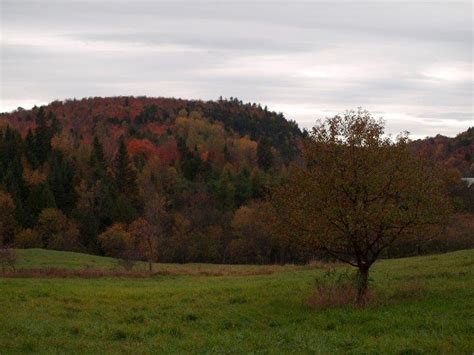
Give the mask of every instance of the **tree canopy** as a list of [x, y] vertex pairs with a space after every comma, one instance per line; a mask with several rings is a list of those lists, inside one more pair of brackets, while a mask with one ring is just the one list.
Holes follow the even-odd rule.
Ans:
[[366, 289], [369, 269], [384, 250], [397, 240], [418, 237], [423, 234], [428, 238], [429, 227], [445, 222], [450, 210], [443, 177], [437, 169], [425, 159], [415, 155], [409, 149], [408, 135], [404, 132], [395, 138], [384, 135], [384, 121], [374, 119], [368, 111], [358, 110], [345, 113], [326, 120], [314, 127], [303, 151], [304, 164], [294, 168], [288, 183], [277, 189], [273, 202], [289, 233], [294, 233], [305, 243], [316, 249], [322, 250], [336, 259], [358, 268], [360, 277], [359, 302], [363, 300]]

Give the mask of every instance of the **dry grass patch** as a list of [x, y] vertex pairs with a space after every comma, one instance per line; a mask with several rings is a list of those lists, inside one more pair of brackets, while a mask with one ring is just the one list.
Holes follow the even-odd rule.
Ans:
[[314, 309], [324, 309], [336, 307], [340, 307], [349, 305], [354, 304], [357, 295], [357, 291], [352, 282], [348, 282], [335, 285], [317, 285], [308, 298], [307, 301], [308, 306]]
[[127, 268], [117, 268], [113, 269], [99, 268], [80, 268], [74, 269], [50, 267], [38, 268], [32, 268], [8, 269], [0, 270], [0, 277], [13, 278], [66, 278], [70, 277], [81, 278], [122, 277], [141, 278], [159, 276], [163, 275], [184, 276], [244, 276], [267, 275], [283, 272], [288, 272], [303, 269], [303, 266], [289, 265], [280, 266], [280, 265], [257, 266], [223, 265], [221, 266], [217, 265], [197, 266], [194, 264], [185, 265], [165, 264], [161, 264], [151, 272], [142, 269], [138, 270], [131, 270]]

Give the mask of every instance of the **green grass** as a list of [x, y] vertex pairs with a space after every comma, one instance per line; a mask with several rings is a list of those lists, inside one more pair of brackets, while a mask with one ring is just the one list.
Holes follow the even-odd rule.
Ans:
[[117, 266], [117, 261], [113, 258], [91, 255], [79, 253], [58, 251], [39, 249], [21, 249], [16, 251], [19, 256], [17, 268], [57, 268], [76, 269], [88, 267], [93, 268], [99, 268], [110, 269]]
[[[116, 270], [123, 270], [116, 259], [112, 258], [72, 252], [57, 251], [41, 249], [25, 249], [16, 251], [19, 257], [17, 268], [23, 268], [27, 269], [34, 268], [82, 269], [87, 268], [93, 269]], [[171, 264], [155, 263], [152, 268], [156, 272], [165, 272], [176, 275], [204, 275], [208, 274], [212, 275], [267, 274], [277, 272], [305, 269], [306, 267], [293, 265], [233, 265], [211, 264]], [[135, 271], [141, 271], [148, 270], [148, 264], [144, 262], [137, 262], [133, 269]]]
[[[405, 354], [428, 353], [472, 353], [474, 328], [474, 249], [441, 255], [379, 261], [374, 267], [371, 276], [379, 301], [362, 310], [349, 306], [335, 309], [317, 310], [310, 309], [305, 302], [316, 277], [322, 273], [321, 269], [288, 268], [269, 275], [239, 276], [158, 276], [143, 279], [109, 278], [28, 279], [0, 278], [0, 354], [35, 353], [147, 353], [151, 352], [174, 353], [192, 352], [197, 353], [376, 353]], [[78, 254], [35, 250], [21, 251], [21, 267], [82, 267], [86, 264], [95, 267], [113, 268], [117, 263], [112, 259]], [[421, 282], [425, 285], [421, 295], [405, 294], [399, 290]], [[194, 269], [200, 265], [183, 266]]]

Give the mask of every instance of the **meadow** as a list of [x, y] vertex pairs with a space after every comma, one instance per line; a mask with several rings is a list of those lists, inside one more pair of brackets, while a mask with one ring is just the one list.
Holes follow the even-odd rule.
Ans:
[[[184, 353], [379, 353], [402, 354], [433, 353], [472, 353], [474, 346], [474, 250], [465, 250], [446, 254], [377, 261], [371, 274], [371, 288], [376, 296], [363, 310], [352, 305], [323, 309], [310, 308], [307, 301], [314, 287], [315, 280], [326, 272], [324, 266], [253, 266], [193, 264], [157, 264], [153, 267], [161, 273], [147, 278], [117, 277], [83, 278], [71, 277], [0, 278], [0, 354], [35, 353]], [[20, 251], [18, 268], [111, 269], [118, 267], [115, 259], [74, 253], [30, 249]], [[343, 272], [347, 267], [337, 264], [336, 270]], [[144, 264], [135, 268], [145, 268]]]

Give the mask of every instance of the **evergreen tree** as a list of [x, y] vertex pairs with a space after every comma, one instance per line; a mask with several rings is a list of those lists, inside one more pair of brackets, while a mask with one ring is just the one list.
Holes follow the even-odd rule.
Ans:
[[31, 217], [35, 220], [44, 208], [56, 208], [56, 204], [55, 200], [54, 195], [50, 187], [49, 183], [46, 182], [33, 186], [26, 202], [26, 204], [33, 217]]
[[238, 207], [244, 203], [252, 197], [252, 187], [251, 174], [248, 168], [244, 166], [240, 171], [235, 180], [235, 200], [237, 207]]
[[14, 211], [16, 220], [20, 226], [28, 226], [33, 222], [28, 209], [23, 202], [27, 199], [29, 191], [23, 176], [22, 154], [23, 148], [23, 142], [18, 132], [12, 130], [7, 126], [5, 133], [1, 135], [0, 158], [0, 184], [10, 195], [14, 201], [15, 205], [15, 211]]
[[257, 157], [258, 165], [263, 169], [266, 171], [273, 165], [274, 157], [273, 159], [273, 154], [271, 150], [271, 146], [267, 138], [264, 137], [260, 139], [260, 140], [257, 147]]
[[37, 113], [36, 120], [35, 138], [36, 150], [36, 156], [40, 165], [42, 165], [47, 159], [48, 155], [51, 150], [51, 143], [52, 133], [50, 128], [47, 124], [45, 114], [43, 107], [40, 108]]
[[231, 156], [228, 148], [227, 141], [224, 146], [224, 158], [225, 162], [230, 162], [231, 160]]
[[106, 173], [107, 169], [102, 145], [99, 140], [97, 136], [95, 136], [93, 142], [93, 148], [89, 162], [92, 170], [92, 182], [94, 183], [98, 180], [106, 178]]
[[228, 170], [224, 169], [217, 183], [216, 190], [216, 196], [223, 210], [227, 211], [231, 211], [234, 207], [235, 199], [235, 187], [233, 183], [232, 184], [232, 179]]
[[191, 157], [186, 158], [182, 160], [181, 167], [185, 178], [191, 181], [195, 179], [197, 175], [202, 174], [205, 170], [205, 166], [202, 160], [199, 155], [191, 155]]
[[114, 202], [112, 209], [112, 217], [115, 222], [130, 223], [138, 217], [138, 213], [135, 207], [130, 198], [129, 198], [123, 194], [119, 194], [117, 198]]
[[31, 130], [32, 129], [28, 129], [28, 132], [25, 139], [25, 151], [26, 157], [32, 169], [36, 169], [40, 166], [39, 165], [38, 159], [36, 155], [36, 149], [35, 138]]
[[28, 189], [25, 181], [23, 177], [23, 167], [21, 163], [21, 156], [19, 155], [12, 156], [12, 160], [6, 169], [6, 173], [3, 182], [7, 190], [14, 198], [18, 198], [22, 200], [26, 199], [28, 195]]
[[255, 168], [252, 173], [251, 180], [251, 184], [252, 198], [256, 198], [256, 199], [265, 197], [265, 194], [267, 190], [266, 183], [266, 177], [264, 173], [259, 169]]
[[57, 151], [53, 151], [51, 158], [50, 169], [48, 180], [52, 190], [55, 199], [56, 205], [62, 212], [69, 214], [74, 207], [76, 199], [76, 193], [74, 185], [74, 167], [69, 161], [64, 158], [61, 152]]
[[181, 157], [183, 160], [189, 158], [190, 158], [191, 154], [188, 149], [187, 147], [186, 140], [181, 136], [180, 135], [177, 139], [177, 146], [180, 153]]
[[48, 115], [48, 119], [51, 123], [51, 129], [50, 127], [51, 132], [51, 136], [53, 136], [56, 134], [61, 132], [61, 126], [55, 114], [51, 111], [50, 111]]
[[130, 158], [123, 138], [120, 140], [118, 153], [116, 157], [115, 164], [115, 181], [118, 191], [132, 199], [138, 198], [138, 192], [137, 175], [136, 171], [131, 163]]
[[94, 136], [93, 145], [93, 150], [91, 158], [92, 162], [96, 163], [105, 164], [105, 159], [103, 149], [103, 147], [99, 140], [97, 136]]

